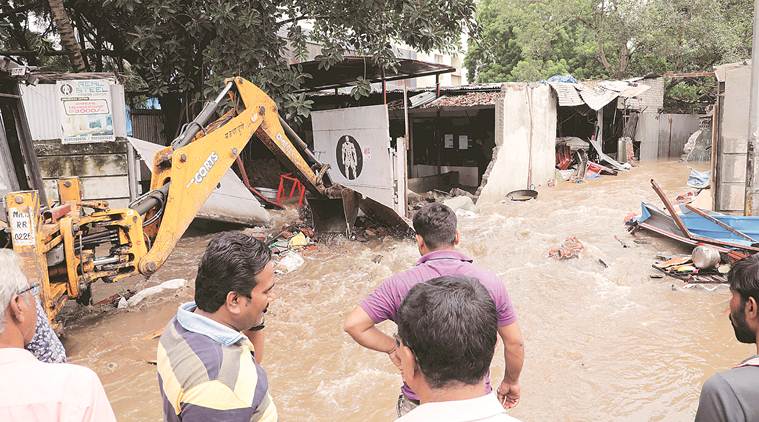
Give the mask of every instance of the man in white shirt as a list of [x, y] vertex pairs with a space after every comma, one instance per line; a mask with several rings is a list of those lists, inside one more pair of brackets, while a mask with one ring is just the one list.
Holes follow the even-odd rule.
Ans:
[[400, 307], [397, 317], [398, 333], [396, 337], [396, 348], [392, 353], [393, 360], [399, 367], [404, 380], [418, 395], [422, 404], [395, 422], [433, 421], [438, 422], [457, 422], [474, 421], [513, 422], [517, 420], [507, 415], [502, 405], [493, 393], [483, 394], [485, 381], [494, 352], [497, 339], [498, 317], [495, 305], [487, 290], [475, 279], [456, 276], [445, 276], [418, 284], [411, 289]]
[[35, 296], [40, 286], [36, 283], [30, 285], [20, 269], [16, 257], [10, 250], [0, 249], [0, 328], [0, 373], [2, 377], [0, 384], [0, 421], [39, 421], [110, 422], [116, 420], [101, 383], [93, 371], [82, 366], [60, 363], [42, 363], [34, 355], [23, 348], [34, 338], [37, 317]]

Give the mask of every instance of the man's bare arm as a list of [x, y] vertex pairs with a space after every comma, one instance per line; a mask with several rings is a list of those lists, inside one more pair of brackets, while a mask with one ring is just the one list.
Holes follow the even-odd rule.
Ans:
[[377, 329], [374, 322], [368, 314], [358, 305], [347, 317], [344, 324], [344, 331], [350, 335], [355, 341], [364, 347], [373, 350], [386, 353], [392, 353], [395, 349], [395, 343], [394, 339]]
[[498, 328], [498, 332], [504, 344], [505, 372], [503, 380], [497, 391], [497, 396], [505, 408], [511, 408], [517, 405], [520, 397], [520, 391], [519, 378], [523, 366], [524, 358], [524, 347], [522, 333], [517, 323], [513, 323]]

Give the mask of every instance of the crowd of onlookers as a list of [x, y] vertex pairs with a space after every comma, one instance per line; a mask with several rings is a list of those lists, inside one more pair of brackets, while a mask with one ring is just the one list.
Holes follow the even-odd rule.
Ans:
[[[432, 203], [416, 212], [413, 221], [420, 258], [414, 267], [386, 279], [347, 316], [343, 329], [361, 346], [386, 354], [399, 371], [403, 381], [396, 408], [398, 421], [515, 421], [506, 413], [520, 402], [520, 376], [524, 359], [523, 338], [504, 281], [456, 249], [460, 239], [455, 213], [443, 204]], [[157, 354], [158, 379], [165, 421], [277, 421], [276, 403], [270, 394], [268, 377], [262, 366], [266, 312], [275, 295], [275, 275], [270, 249], [262, 242], [239, 232], [226, 232], [212, 239], [201, 259], [195, 284], [194, 302], [181, 305], [160, 338]], [[114, 415], [98, 376], [88, 368], [65, 363], [65, 350], [49, 324], [39, 299], [39, 283], [27, 281], [13, 252], [0, 249], [0, 375], [0, 421], [113, 421]], [[703, 386], [696, 416], [697, 421], [759, 421], [759, 254], [737, 262], [730, 271], [730, 320], [739, 342], [756, 344], [757, 354], [732, 369], [712, 376]], [[499, 336], [502, 340], [505, 369], [500, 383], [491, 387], [489, 370]], [[397, 334], [389, 336], [375, 326], [388, 320], [396, 322]]]

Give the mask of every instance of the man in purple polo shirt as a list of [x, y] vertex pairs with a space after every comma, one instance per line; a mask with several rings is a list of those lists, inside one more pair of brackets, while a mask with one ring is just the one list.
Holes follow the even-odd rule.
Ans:
[[[497, 396], [505, 408], [511, 408], [517, 405], [520, 395], [519, 376], [522, 368], [524, 355], [522, 333], [516, 321], [516, 315], [503, 281], [493, 273], [474, 265], [470, 258], [454, 249], [460, 240], [455, 212], [443, 204], [431, 203], [422, 208], [414, 215], [413, 224], [421, 257], [413, 268], [394, 275], [385, 280], [347, 316], [344, 329], [357, 343], [372, 350], [387, 353], [395, 364], [396, 343], [393, 338], [380, 331], [375, 325], [386, 320], [394, 321], [401, 304], [411, 288], [418, 284], [443, 276], [463, 276], [475, 278], [488, 290], [496, 306], [498, 314], [498, 333], [503, 340], [505, 360], [505, 372], [503, 380], [497, 390]], [[405, 384], [401, 388], [397, 409], [399, 417], [407, 413], [419, 404], [418, 396]], [[490, 381], [486, 380], [486, 393], [491, 391]]]

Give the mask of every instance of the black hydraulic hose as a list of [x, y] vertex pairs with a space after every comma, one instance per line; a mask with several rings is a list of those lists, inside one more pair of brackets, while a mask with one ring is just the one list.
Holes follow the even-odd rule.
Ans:
[[163, 205], [167, 200], [170, 183], [167, 183], [160, 188], [147, 193], [130, 204], [129, 207], [133, 209], [141, 215], [145, 215], [148, 211], [157, 206]]

